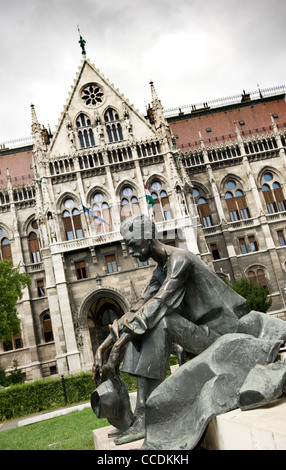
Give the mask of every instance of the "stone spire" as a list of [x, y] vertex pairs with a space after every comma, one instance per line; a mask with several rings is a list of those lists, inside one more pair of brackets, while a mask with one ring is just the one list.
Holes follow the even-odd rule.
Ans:
[[38, 121], [38, 120], [35, 109], [33, 104], [31, 104], [31, 115], [32, 121], [31, 119], [32, 124], [31, 125], [32, 133], [33, 137], [37, 131], [40, 132], [41, 132], [41, 127]]
[[162, 123], [166, 124], [163, 111], [163, 107], [157, 95], [157, 93], [155, 89], [153, 81], [150, 81], [151, 93], [152, 100], [151, 102], [154, 120], [154, 123], [157, 130], [162, 124]]
[[45, 173], [45, 168], [44, 170], [46, 159], [46, 145], [44, 141], [41, 126], [38, 120], [35, 109], [33, 104], [31, 104], [31, 115], [32, 119], [31, 128], [33, 140], [33, 161], [34, 171], [42, 174]]

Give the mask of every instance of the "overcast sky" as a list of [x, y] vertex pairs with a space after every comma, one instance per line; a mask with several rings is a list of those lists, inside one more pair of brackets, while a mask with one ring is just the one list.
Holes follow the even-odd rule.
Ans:
[[206, 101], [257, 89], [257, 84], [262, 88], [285, 84], [286, 66], [285, 54], [286, 36], [285, 20], [286, 16], [286, 0], [0, 0], [0, 49], [1, 53], [0, 94], [0, 142], [30, 135], [31, 120], [30, 104], [34, 104], [40, 122], [54, 131], [82, 59], [77, 24], [86, 42], [87, 57], [143, 114], [150, 99], [150, 79], [154, 82], [158, 94], [165, 109]]

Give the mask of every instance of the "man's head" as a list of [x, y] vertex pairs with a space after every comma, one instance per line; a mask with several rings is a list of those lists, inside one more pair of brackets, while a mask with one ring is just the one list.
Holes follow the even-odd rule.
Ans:
[[128, 247], [129, 252], [132, 256], [140, 259], [140, 261], [145, 261], [151, 256], [152, 242], [156, 237], [156, 229], [155, 225], [150, 218], [144, 215], [136, 215], [124, 220], [121, 226], [121, 233]]

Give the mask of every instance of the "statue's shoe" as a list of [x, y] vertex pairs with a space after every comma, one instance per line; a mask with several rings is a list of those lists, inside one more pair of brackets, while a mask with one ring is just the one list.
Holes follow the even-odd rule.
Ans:
[[145, 437], [145, 421], [142, 417], [138, 417], [134, 422], [133, 424], [127, 431], [123, 432], [120, 436], [113, 440], [116, 445], [120, 445], [135, 441], [141, 439]]

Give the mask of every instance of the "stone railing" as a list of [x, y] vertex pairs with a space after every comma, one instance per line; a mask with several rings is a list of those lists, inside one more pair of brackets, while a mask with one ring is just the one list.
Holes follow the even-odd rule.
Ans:
[[[94, 247], [101, 245], [122, 241], [122, 236], [119, 230], [115, 231], [78, 239], [60, 242], [53, 243], [50, 245], [51, 251], [53, 254], [76, 250], [85, 248]], [[189, 227], [192, 225], [190, 216], [186, 216], [177, 219], [173, 219], [156, 223], [156, 227], [159, 234], [163, 232], [172, 232], [176, 229], [182, 229], [185, 227]]]
[[53, 243], [50, 247], [52, 253], [59, 253], [68, 251], [72, 251], [84, 248], [92, 247], [109, 243], [111, 243], [122, 240], [122, 237], [119, 231], [114, 232], [105, 233], [95, 236], [88, 237], [72, 240], [60, 242]]

